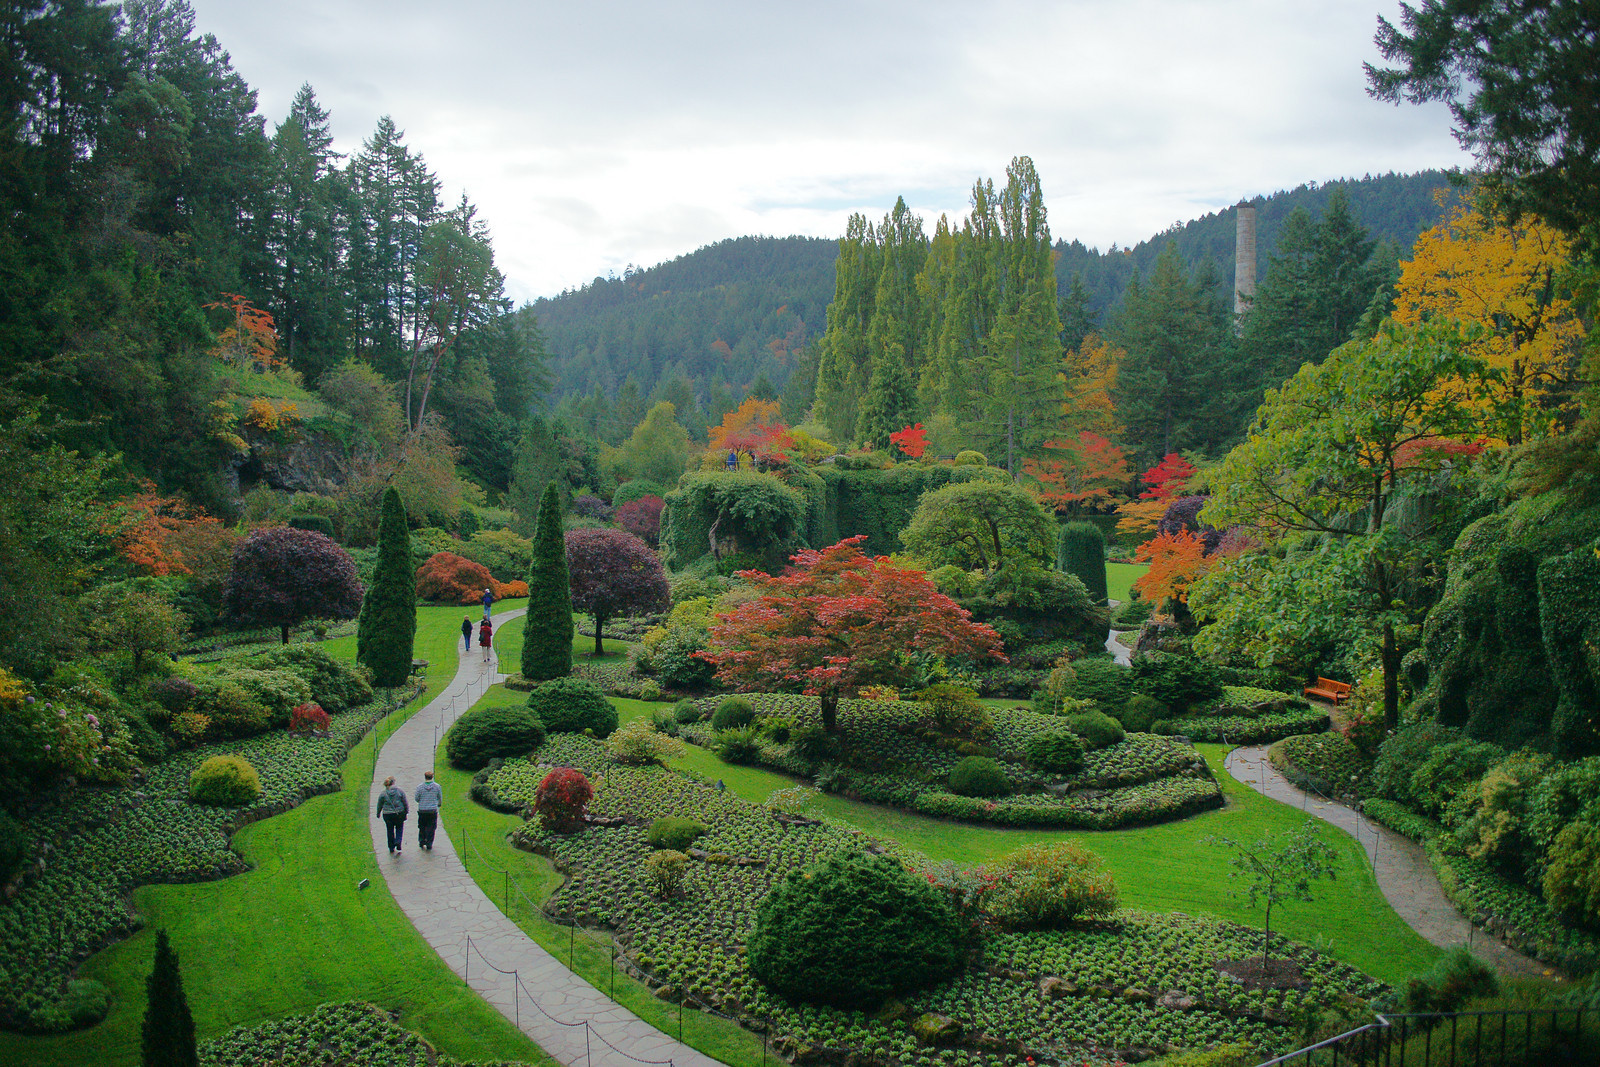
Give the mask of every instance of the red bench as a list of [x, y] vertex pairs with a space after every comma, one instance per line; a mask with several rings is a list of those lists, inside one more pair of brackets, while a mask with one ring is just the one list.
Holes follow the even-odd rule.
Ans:
[[1332, 703], [1336, 708], [1342, 699], [1348, 696], [1352, 688], [1351, 684], [1338, 681], [1318, 676], [1314, 685], [1305, 687], [1303, 691], [1304, 695], [1317, 698]]

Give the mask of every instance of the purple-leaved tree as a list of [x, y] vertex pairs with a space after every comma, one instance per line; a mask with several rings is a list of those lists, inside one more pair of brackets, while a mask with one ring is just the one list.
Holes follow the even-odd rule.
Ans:
[[256, 530], [234, 549], [230, 571], [224, 588], [223, 605], [225, 615], [241, 624], [279, 626], [283, 643], [288, 643], [289, 628], [311, 618], [354, 619], [361, 607], [363, 590], [354, 561], [340, 545], [319, 532], [281, 526]]
[[640, 538], [624, 531], [612, 529], [580, 529], [565, 533], [565, 542], [573, 610], [592, 615], [595, 622], [595, 657], [603, 656], [602, 630], [607, 619], [619, 614], [644, 614], [662, 611], [670, 604], [670, 592], [663, 567], [655, 552]]

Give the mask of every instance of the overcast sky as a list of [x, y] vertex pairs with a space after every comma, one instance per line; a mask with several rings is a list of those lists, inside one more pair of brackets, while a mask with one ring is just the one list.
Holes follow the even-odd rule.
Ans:
[[490, 226], [510, 294], [519, 301], [573, 287], [629, 264], [650, 265], [727, 237], [756, 233], [838, 236], [852, 210], [881, 218], [899, 194], [928, 219], [963, 215], [974, 179], [997, 178], [1014, 155], [1032, 155], [1042, 179], [1053, 235], [1101, 247], [1135, 244], [1167, 227], [1253, 196], [1313, 181], [1469, 163], [1453, 141], [1443, 107], [1392, 107], [1366, 97], [1361, 62], [1377, 58], [1372, 42], [1377, 14], [1396, 15], [1396, 0], [1090, 0], [957, 2], [608, 2], [509, 0], [192, 0], [201, 32], [215, 33], [256, 91], [271, 133], [301, 83], [310, 82], [331, 115], [338, 150], [355, 152], [382, 114], [389, 114], [443, 182], [447, 201], [466, 191]]

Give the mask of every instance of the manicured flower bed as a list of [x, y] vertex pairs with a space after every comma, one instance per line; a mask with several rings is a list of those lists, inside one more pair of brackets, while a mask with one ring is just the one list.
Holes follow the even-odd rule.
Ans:
[[1269, 748], [1269, 757], [1274, 766], [1295, 785], [1303, 789], [1313, 789], [1330, 799], [1362, 792], [1370, 765], [1351, 742], [1338, 733], [1296, 735], [1280, 740]]
[[[1052, 826], [1103, 829], [1173, 818], [1221, 805], [1221, 793], [1204, 762], [1188, 744], [1149, 734], [1128, 734], [1122, 742], [1088, 753], [1083, 768], [1072, 775], [1044, 774], [1026, 763], [1028, 743], [1039, 735], [1067, 729], [1063, 719], [1019, 708], [993, 710], [993, 734], [986, 745], [941, 736], [924, 722], [926, 705], [907, 701], [841, 701], [837, 751], [809, 759], [794, 743], [769, 742], [758, 747], [760, 764], [800, 776], [818, 776], [823, 788], [870, 802], [910, 808], [924, 814], [1018, 826]], [[949, 774], [962, 759], [978, 753], [998, 758], [1015, 795], [992, 801], [950, 795]], [[756, 725], [770, 732], [775, 722], [788, 723], [791, 733], [822, 725], [817, 698], [791, 695], [744, 694], [756, 713]], [[712, 748], [717, 740], [709, 723], [702, 721], [681, 728], [682, 738]], [[717, 698], [697, 702], [706, 714], [716, 707]]]
[[[256, 1067], [265, 1063], [277, 1067], [413, 1067], [427, 1063], [439, 1067], [457, 1067], [458, 1061], [442, 1055], [419, 1036], [405, 1029], [392, 1015], [376, 1005], [361, 1003], [326, 1004], [310, 1013], [257, 1026], [240, 1027], [199, 1046], [199, 1061], [202, 1067]], [[474, 1067], [520, 1067], [509, 1063], [479, 1063]]]
[[[847, 828], [823, 822], [795, 822], [669, 770], [616, 765], [599, 742], [575, 735], [555, 735], [535, 754], [539, 762], [509, 761], [489, 777], [500, 797], [527, 800], [551, 765], [574, 766], [601, 780], [589, 812], [610, 822], [570, 835], [550, 835], [532, 820], [513, 834], [518, 845], [549, 855], [569, 879], [545, 906], [555, 916], [615, 930], [629, 966], [673, 999], [684, 993], [772, 1033], [776, 1048], [842, 1062], [850, 1056], [891, 1067], [998, 1067], [1021, 1062], [1023, 1056], [1104, 1064], [1134, 1049], [1159, 1050], [1248, 1037], [1267, 1049], [1289, 1048], [1298, 1034], [1292, 1024], [1308, 1006], [1331, 1004], [1349, 994], [1371, 998], [1383, 987], [1351, 968], [1274, 937], [1274, 951], [1294, 958], [1311, 982], [1305, 991], [1246, 991], [1214, 970], [1214, 962], [1255, 956], [1261, 950], [1261, 932], [1227, 923], [1131, 912], [1068, 930], [990, 935], [982, 958], [953, 981], [903, 998], [901, 1009], [875, 1016], [788, 1002], [768, 992], [747, 970], [743, 950], [754, 910], [777, 878], [837, 850], [882, 847]], [[658, 900], [650, 890], [643, 860], [652, 853], [644, 834], [652, 819], [668, 815], [692, 818], [708, 827], [696, 844], [681, 898]], [[926, 1012], [946, 1013], [962, 1023], [966, 1034], [953, 1048], [925, 1048], [912, 1034], [910, 1023]], [[887, 850], [911, 864], [916, 861], [891, 844]]]
[[1168, 736], [1185, 736], [1195, 741], [1252, 744], [1274, 741], [1297, 734], [1325, 733], [1329, 727], [1329, 715], [1313, 710], [1297, 710], [1246, 716], [1209, 716], [1162, 720], [1153, 724], [1152, 729], [1155, 733]]
[[[63, 983], [86, 956], [134, 931], [139, 920], [126, 904], [132, 889], [145, 884], [205, 881], [241, 871], [242, 859], [229, 848], [230, 836], [242, 825], [289, 809], [310, 796], [337, 790], [341, 784], [340, 768], [350, 749], [371, 725], [398, 704], [380, 701], [332, 716], [328, 738], [312, 738], [276, 731], [253, 738], [183, 751], [150, 768], [141, 788], [80, 789], [22, 824], [33, 855], [45, 858], [45, 868], [26, 882], [15, 899], [0, 907], [0, 1024], [15, 1029], [39, 1026], [36, 1016], [59, 996]], [[249, 808], [235, 809], [200, 806], [187, 801], [190, 773], [208, 757], [224, 754], [243, 756], [259, 773], [263, 793]], [[395, 697], [403, 704], [409, 691]]]

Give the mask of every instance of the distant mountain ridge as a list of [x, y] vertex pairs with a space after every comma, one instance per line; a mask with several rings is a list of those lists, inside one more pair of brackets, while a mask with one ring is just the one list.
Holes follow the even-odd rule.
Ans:
[[[763, 374], [780, 390], [790, 374], [793, 352], [824, 331], [826, 308], [832, 297], [837, 240], [828, 238], [747, 236], [725, 240], [657, 265], [605, 279], [533, 303], [549, 348], [557, 398], [600, 390], [613, 397], [631, 375], [645, 394], [676, 372], [691, 380], [703, 402], [716, 382], [739, 397]], [[1389, 174], [1303, 185], [1252, 199], [1257, 208], [1258, 276], [1264, 276], [1283, 221], [1298, 207], [1319, 216], [1335, 188], [1344, 189], [1356, 219], [1381, 241], [1390, 241], [1403, 256], [1419, 234], [1440, 218], [1439, 191], [1449, 191], [1449, 175], [1437, 170], [1408, 175]], [[1082, 277], [1092, 311], [1100, 321], [1119, 301], [1135, 271], [1147, 272], [1170, 240], [1190, 268], [1211, 259], [1221, 284], [1232, 287], [1236, 214], [1231, 206], [1159, 233], [1129, 248], [1093, 249], [1076, 240], [1058, 239], [1057, 278], [1064, 293], [1076, 273]]]

